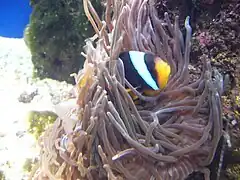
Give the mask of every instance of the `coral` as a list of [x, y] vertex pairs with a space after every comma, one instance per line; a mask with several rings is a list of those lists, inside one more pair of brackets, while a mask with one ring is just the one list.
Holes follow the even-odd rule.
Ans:
[[[240, 144], [239, 141], [240, 136], [239, 129], [240, 116], [239, 115], [239, 106], [238, 101], [240, 85], [240, 72], [239, 68], [240, 58], [240, 52], [238, 47], [240, 47], [240, 36], [239, 31], [240, 15], [240, 5], [239, 1], [222, 1], [218, 9], [216, 14], [211, 16], [210, 13], [205, 10], [203, 10], [201, 17], [197, 21], [197, 29], [195, 35], [197, 37], [202, 33], [207, 33], [210, 40], [205, 47], [198, 42], [198, 38], [194, 38], [194, 46], [192, 52], [192, 56], [196, 63], [204, 56], [208, 56], [211, 61], [212, 66], [216, 67], [224, 76], [224, 82], [225, 90], [223, 98], [223, 114], [225, 127], [229, 123], [228, 134], [230, 135], [231, 147], [226, 148], [225, 158], [223, 163], [225, 168], [222, 169], [223, 170], [222, 174], [224, 174], [225, 169], [227, 168], [227, 172], [229, 179], [231, 176], [231, 172], [237, 172], [230, 169], [234, 168], [237, 159], [239, 164], [239, 158], [228, 158], [229, 157], [233, 157], [232, 153], [235, 151], [239, 151]], [[235, 178], [237, 173], [232, 173]], [[240, 174], [239, 173], [236, 178], [240, 178]]]
[[200, 46], [205, 47], [203, 46], [208, 46], [209, 45], [211, 41], [211, 37], [208, 32], [201, 32], [198, 36], [197, 38], [199, 42]]
[[[223, 106], [224, 128], [229, 124], [228, 132], [232, 146], [229, 150], [228, 146], [225, 153], [224, 153], [227, 158], [224, 158], [223, 166], [226, 166], [221, 170], [224, 172], [226, 167], [232, 167], [232, 162], [227, 160], [231, 153], [239, 149], [240, 145], [239, 140], [240, 136], [239, 125], [240, 120], [238, 100], [240, 84], [239, 80], [240, 76], [239, 72], [240, 66], [240, 53], [239, 49], [240, 45], [240, 36], [239, 32], [240, 16], [240, 0], [212, 1], [209, 3], [202, 1], [180, 1], [170, 0], [164, 5], [164, 10], [158, 7], [159, 15], [163, 15], [166, 9], [174, 18], [174, 15], [179, 15], [181, 24], [183, 24], [184, 18], [186, 14], [191, 16], [191, 24], [194, 30], [193, 37], [191, 55], [190, 61], [192, 64], [193, 69], [190, 70], [191, 74], [199, 74], [202, 70], [197, 66], [201, 66], [199, 62], [204, 58], [207, 58], [211, 63], [213, 67], [218, 69], [224, 77], [223, 80], [224, 87]], [[219, 161], [219, 157], [214, 158], [214, 161]], [[219, 149], [221, 152], [221, 144], [219, 144]], [[189, 2], [189, 5], [183, 3], [185, 2]], [[239, 178], [240, 174], [236, 177]], [[232, 170], [227, 172], [233, 172]], [[217, 162], [216, 164], [218, 168]]]
[[[42, 0], [40, 1], [31, 1], [31, 5], [33, 10], [30, 18], [30, 22], [24, 32], [24, 39], [32, 54], [32, 60], [34, 67], [34, 71], [33, 75], [36, 79], [38, 77], [42, 79], [46, 78], [50, 78], [61, 81], [66, 81], [69, 83], [73, 83], [74, 79], [69, 76], [72, 72], [77, 72], [81, 69], [84, 62], [84, 58], [80, 54], [86, 38], [94, 34], [93, 30], [84, 13], [81, 1], [61, 0], [56, 1]], [[94, 0], [98, 12], [102, 12], [101, 2]]]

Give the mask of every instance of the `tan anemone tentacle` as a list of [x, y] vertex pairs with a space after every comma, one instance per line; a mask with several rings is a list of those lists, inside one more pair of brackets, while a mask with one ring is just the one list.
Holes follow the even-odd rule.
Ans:
[[[89, 0], [83, 0], [84, 10], [97, 35], [87, 40], [84, 49], [85, 64], [83, 69], [75, 76], [76, 82], [76, 98], [72, 101], [73, 105], [60, 108], [63, 112], [56, 112], [60, 116], [52, 126], [48, 129], [40, 140], [41, 150], [40, 164], [34, 179], [70, 179], [74, 180], [107, 179], [118, 180], [159, 179], [184, 180], [194, 171], [203, 172], [205, 179], [209, 180], [209, 170], [205, 167], [212, 162], [219, 140], [222, 135], [221, 102], [220, 92], [217, 85], [220, 81], [212, 78], [212, 69], [210, 63], [203, 59], [202, 66], [202, 74], [190, 81], [191, 75], [188, 68], [190, 62], [191, 38], [191, 29], [188, 16], [185, 23], [186, 37], [185, 41], [179, 27], [179, 17], [175, 17], [173, 24], [166, 12], [163, 20], [158, 18], [156, 10], [151, 0], [106, 0], [106, 20], [100, 20]], [[124, 67], [118, 56], [120, 52], [134, 50], [153, 53], [168, 62], [171, 68], [171, 75], [166, 88], [160, 91], [156, 96], [150, 97], [144, 95], [139, 92], [125, 79]], [[130, 88], [139, 99], [139, 103], [135, 103], [127, 92], [126, 87]]]

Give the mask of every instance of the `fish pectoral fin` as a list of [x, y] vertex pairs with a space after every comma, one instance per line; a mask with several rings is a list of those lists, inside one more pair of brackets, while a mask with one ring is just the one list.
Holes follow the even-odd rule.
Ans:
[[138, 99], [139, 99], [137, 95], [135, 95], [131, 89], [127, 88], [126, 90], [133, 100], [134, 101]]
[[132, 92], [132, 90], [128, 88], [126, 88], [126, 90], [128, 93]]
[[154, 96], [158, 95], [161, 91], [162, 90], [145, 90], [144, 89], [143, 94], [149, 96]]

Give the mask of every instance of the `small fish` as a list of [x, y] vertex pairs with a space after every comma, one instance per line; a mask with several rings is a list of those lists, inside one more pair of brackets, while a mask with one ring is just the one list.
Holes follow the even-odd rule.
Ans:
[[137, 87], [137, 89], [143, 92], [148, 92], [145, 94], [154, 95], [154, 92], [161, 90], [166, 87], [167, 83], [168, 82], [171, 70], [169, 64], [161, 59], [161, 58], [152, 54], [138, 51], [128, 51], [120, 53], [119, 57], [122, 61], [124, 66], [125, 76], [125, 77], [133, 87]]

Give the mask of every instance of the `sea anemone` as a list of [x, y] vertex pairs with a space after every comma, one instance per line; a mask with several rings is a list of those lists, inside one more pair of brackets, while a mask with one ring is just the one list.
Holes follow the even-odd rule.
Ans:
[[[209, 171], [206, 167], [213, 159], [219, 140], [222, 135], [221, 101], [220, 97], [222, 89], [220, 74], [212, 70], [210, 63], [202, 59], [202, 73], [198, 76], [189, 74], [189, 63], [191, 43], [191, 29], [188, 16], [185, 22], [186, 36], [185, 41], [179, 27], [178, 16], [172, 24], [166, 12], [164, 21], [159, 19], [153, 4], [150, 0], [137, 0], [121, 1], [107, 0], [105, 21], [100, 20], [89, 0], [84, 0], [84, 9], [96, 32], [95, 36], [86, 40], [85, 53], [86, 60], [83, 68], [76, 77], [76, 100], [75, 107], [65, 108], [66, 113], [62, 118], [63, 107], [59, 116], [52, 127], [48, 129], [40, 140], [41, 151], [40, 166], [35, 174], [35, 179], [90, 179], [110, 179], [145, 180], [149, 179], [180, 180], [187, 178], [189, 174], [195, 171], [203, 172], [205, 179], [209, 179]], [[133, 50], [152, 53], [160, 57], [169, 63], [171, 67], [171, 76], [167, 85], [159, 94], [153, 97], [145, 96], [136, 90], [125, 78], [123, 65], [118, 59], [119, 52]], [[124, 87], [130, 88], [138, 97], [141, 102], [136, 105]]]

